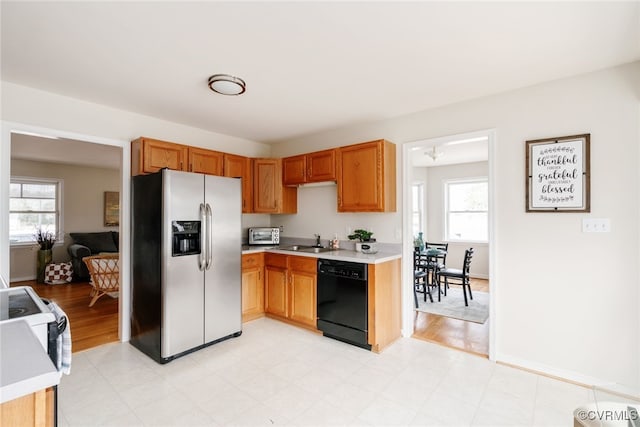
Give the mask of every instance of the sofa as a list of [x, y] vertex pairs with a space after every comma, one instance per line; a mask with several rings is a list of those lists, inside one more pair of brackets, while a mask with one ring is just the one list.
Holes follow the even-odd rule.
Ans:
[[91, 232], [87, 233], [83, 232], [71, 233], [69, 234], [74, 243], [67, 247], [71, 259], [73, 270], [73, 281], [90, 281], [90, 275], [86, 265], [83, 261], [84, 257], [106, 253], [119, 253], [119, 232], [115, 231], [107, 231], [105, 232]]

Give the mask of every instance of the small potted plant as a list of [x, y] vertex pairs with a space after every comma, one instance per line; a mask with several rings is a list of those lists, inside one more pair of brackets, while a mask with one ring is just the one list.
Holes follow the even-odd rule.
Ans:
[[36, 278], [38, 283], [44, 283], [44, 277], [46, 265], [50, 264], [52, 261], [52, 249], [56, 241], [56, 235], [52, 232], [38, 227], [34, 235], [34, 238], [39, 247], [37, 255], [37, 276]]
[[[355, 250], [359, 252], [363, 252], [363, 243], [367, 243], [375, 242], [375, 239], [372, 239], [373, 232], [368, 231], [363, 229], [355, 229], [352, 235], [348, 235], [348, 240], [358, 240], [355, 245]], [[371, 249], [374, 245], [369, 244], [367, 249]]]

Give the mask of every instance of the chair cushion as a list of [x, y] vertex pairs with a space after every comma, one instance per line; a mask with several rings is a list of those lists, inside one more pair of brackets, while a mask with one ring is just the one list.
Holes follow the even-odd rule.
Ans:
[[451, 277], [456, 277], [463, 278], [464, 274], [462, 270], [458, 269], [448, 268], [447, 268], [440, 270], [437, 275], [443, 275]]

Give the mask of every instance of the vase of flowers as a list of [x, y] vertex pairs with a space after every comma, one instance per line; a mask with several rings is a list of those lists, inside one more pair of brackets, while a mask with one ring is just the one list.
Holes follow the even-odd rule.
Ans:
[[37, 255], [37, 262], [36, 281], [39, 283], [44, 283], [45, 267], [52, 262], [52, 248], [56, 241], [56, 235], [48, 230], [44, 230], [39, 227], [34, 235], [35, 240], [39, 247]]

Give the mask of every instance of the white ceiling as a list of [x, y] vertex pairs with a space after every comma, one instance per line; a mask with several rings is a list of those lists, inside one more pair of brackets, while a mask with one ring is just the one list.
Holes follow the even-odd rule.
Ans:
[[[616, 2], [272, 2], [1, 2], [1, 71], [3, 80], [222, 133], [268, 143], [339, 127], [393, 117], [640, 59], [640, 14], [638, 1]], [[238, 97], [224, 97], [208, 90], [207, 78], [214, 73], [230, 73], [247, 80], [247, 93]]]
[[[433, 167], [449, 165], [484, 161], [488, 161], [488, 139], [468, 141], [451, 141], [444, 144], [434, 145], [427, 142], [420, 144], [412, 149], [410, 156], [411, 165], [415, 167]], [[437, 156], [435, 160], [429, 155], [435, 147]]]
[[55, 163], [79, 165], [113, 169], [119, 169], [121, 161], [121, 148], [112, 146], [92, 143], [69, 139], [57, 138], [45, 138], [34, 135], [12, 133], [11, 155], [12, 159], [20, 159]]

